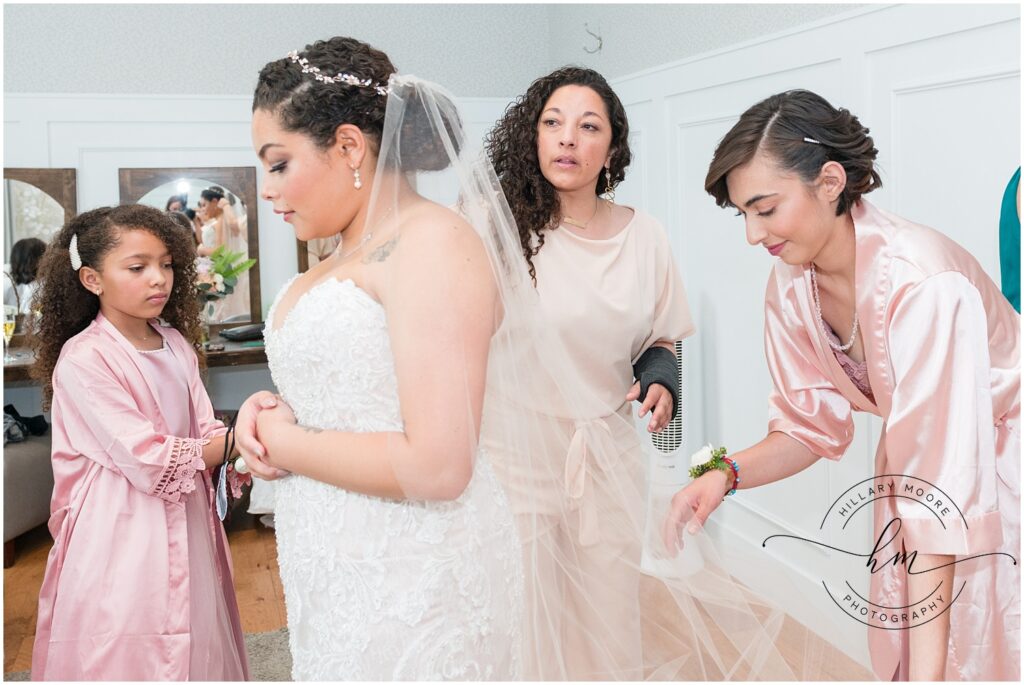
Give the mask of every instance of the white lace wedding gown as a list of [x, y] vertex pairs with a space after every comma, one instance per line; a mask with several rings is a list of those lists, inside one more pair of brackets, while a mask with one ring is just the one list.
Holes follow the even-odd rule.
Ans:
[[[295, 474], [276, 482], [276, 530], [280, 574], [284, 587], [295, 680], [381, 680], [516, 679], [519, 675], [520, 624], [523, 607], [521, 549], [506, 497], [483, 453], [478, 456], [470, 486], [453, 502], [392, 501], [353, 493]], [[275, 385], [302, 425], [351, 432], [403, 431], [394, 366], [383, 307], [350, 280], [328, 279], [302, 296], [277, 330], [272, 330], [277, 302], [292, 283], [286, 284], [269, 312], [266, 327], [266, 351]]]

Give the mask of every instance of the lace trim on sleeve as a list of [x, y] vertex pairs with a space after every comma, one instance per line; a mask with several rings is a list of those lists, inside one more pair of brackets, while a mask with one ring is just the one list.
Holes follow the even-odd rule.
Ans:
[[170, 457], [161, 477], [152, 494], [173, 502], [179, 501], [182, 494], [188, 494], [195, 490], [195, 474], [199, 471], [205, 470], [206, 466], [202, 458], [202, 448], [211, 441], [207, 439], [179, 438], [174, 436], [171, 440], [172, 447]]

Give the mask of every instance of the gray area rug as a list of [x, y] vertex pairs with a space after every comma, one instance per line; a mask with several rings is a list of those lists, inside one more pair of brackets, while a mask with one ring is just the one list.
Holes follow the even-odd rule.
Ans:
[[[291, 658], [288, 643], [288, 632], [286, 627], [275, 631], [245, 635], [246, 646], [249, 657], [250, 674], [252, 681], [291, 681]], [[30, 671], [18, 671], [4, 674], [4, 681], [29, 681]]]

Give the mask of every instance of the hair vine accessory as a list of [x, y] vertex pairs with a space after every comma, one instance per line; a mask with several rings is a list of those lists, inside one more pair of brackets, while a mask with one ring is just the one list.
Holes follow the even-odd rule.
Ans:
[[312, 74], [315, 80], [326, 83], [342, 83], [353, 86], [364, 87], [372, 87], [378, 95], [386, 96], [389, 92], [388, 86], [377, 83], [370, 79], [363, 79], [348, 73], [340, 72], [334, 76], [326, 76], [322, 74], [319, 67], [311, 66], [306, 58], [300, 56], [296, 50], [288, 52], [287, 57], [301, 66], [303, 73], [308, 73]]
[[78, 245], [77, 234], [73, 234], [69, 244], [69, 249], [71, 265], [74, 271], [78, 271], [83, 265], [81, 257], [78, 250]]
[[808, 137], [804, 137], [803, 140], [805, 142], [819, 145], [822, 144], [818, 140]]

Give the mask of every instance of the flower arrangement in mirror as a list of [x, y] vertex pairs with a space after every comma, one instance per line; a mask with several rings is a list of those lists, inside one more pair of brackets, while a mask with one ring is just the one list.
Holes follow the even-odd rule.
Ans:
[[197, 295], [203, 305], [202, 310], [204, 321], [204, 327], [208, 327], [209, 323], [215, 319], [217, 303], [234, 292], [240, 276], [251, 268], [257, 261], [252, 258], [239, 262], [245, 255], [241, 252], [232, 252], [222, 245], [208, 256], [197, 257], [196, 262], [197, 277], [196, 286]]

